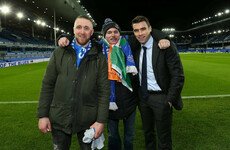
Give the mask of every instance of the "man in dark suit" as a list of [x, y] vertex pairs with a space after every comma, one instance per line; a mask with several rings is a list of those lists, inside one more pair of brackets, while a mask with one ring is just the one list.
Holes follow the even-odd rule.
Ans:
[[[155, 150], [158, 148], [158, 150], [171, 150], [172, 148], [171, 132], [172, 120], [172, 105], [175, 109], [180, 110], [184, 107], [181, 98], [181, 92], [183, 87], [184, 81], [184, 76], [182, 64], [178, 53], [175, 44], [171, 41], [170, 47], [164, 50], [160, 50], [158, 46], [156, 41], [151, 34], [152, 29], [150, 24], [147, 18], [143, 16], [136, 16], [132, 21], [132, 25], [134, 34], [136, 38], [136, 43], [130, 44], [134, 52], [134, 57], [137, 68], [139, 71], [139, 82], [140, 88], [139, 92], [140, 98], [139, 107], [141, 114], [145, 138], [146, 150]], [[157, 131], [158, 141], [158, 147], [156, 142], [156, 132]]]

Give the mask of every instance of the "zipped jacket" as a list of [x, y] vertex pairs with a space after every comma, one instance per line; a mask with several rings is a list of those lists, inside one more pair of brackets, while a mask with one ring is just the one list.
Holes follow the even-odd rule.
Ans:
[[78, 68], [76, 64], [77, 59], [75, 50], [70, 46], [66, 48], [60, 48], [55, 49], [52, 55], [48, 64], [47, 68], [42, 84], [37, 113], [37, 118], [48, 117], [51, 122], [51, 127], [62, 131], [68, 134], [72, 134], [89, 128], [94, 122], [104, 123], [108, 120], [110, 89], [110, 83], [108, 79], [108, 71], [107, 64], [105, 56], [101, 52], [101, 48], [97, 43], [92, 43], [92, 47], [87, 55], [82, 60]]

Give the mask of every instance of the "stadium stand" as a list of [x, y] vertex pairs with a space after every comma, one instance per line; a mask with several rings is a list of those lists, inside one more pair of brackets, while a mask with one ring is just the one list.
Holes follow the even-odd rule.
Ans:
[[223, 32], [223, 33], [198, 36], [190, 37], [192, 36], [182, 36], [180, 35], [175, 38], [171, 39], [176, 43], [178, 50], [178, 51], [183, 52], [209, 52], [214, 53], [219, 52], [221, 53], [230, 52], [230, 32]]
[[27, 33], [18, 31], [11, 31], [3, 29], [0, 33], [0, 51], [1, 55], [0, 56], [0, 63], [27, 60], [40, 59], [44, 58], [48, 58], [50, 57], [52, 52], [55, 47], [53, 41], [31, 36]]

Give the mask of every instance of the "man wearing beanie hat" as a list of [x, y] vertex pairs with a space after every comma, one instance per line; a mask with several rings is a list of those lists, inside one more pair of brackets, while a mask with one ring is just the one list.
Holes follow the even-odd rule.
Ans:
[[116, 28], [120, 33], [121, 31], [121, 30], [118, 24], [110, 19], [111, 18], [106, 18], [102, 27], [102, 33], [105, 38], [105, 35], [108, 29], [112, 28]]
[[[125, 150], [133, 150], [133, 141], [135, 126], [135, 120], [137, 101], [138, 101], [136, 93], [137, 93], [135, 89], [132, 89], [132, 84], [129, 88], [126, 83], [123, 83], [123, 81], [119, 82], [119, 79], [117, 80], [109, 75], [109, 78], [111, 82], [111, 89], [109, 119], [107, 124], [108, 134], [108, 150], [121, 150], [122, 146], [121, 143], [121, 139], [119, 133], [119, 121], [123, 119], [124, 133], [124, 146], [123, 146]], [[103, 41], [103, 53], [107, 56], [108, 62], [108, 69], [111, 60], [112, 67], [111, 68], [116, 70], [115, 73], [120, 70], [124, 71], [123, 78], [127, 77], [127, 82], [131, 81], [130, 83], [135, 83], [131, 80], [136, 76], [137, 72], [132, 55], [130, 47], [127, 41], [127, 47], [123, 48], [122, 41], [126, 41], [125, 37], [121, 37], [121, 30], [118, 24], [109, 18], [106, 18], [102, 27]], [[112, 61], [119, 62], [123, 62], [123, 69], [120, 67], [117, 71], [116, 68], [112, 66], [119, 66]], [[131, 58], [131, 62], [133, 62], [133, 65], [128, 65], [129, 60], [125, 58]], [[112, 59], [118, 55], [117, 59]], [[128, 53], [130, 54], [129, 56], [124, 54]], [[111, 70], [108, 70], [110, 75]], [[109, 55], [111, 58], [110, 60]], [[132, 75], [135, 74], [135, 76]]]
[[[109, 69], [109, 64], [115, 55], [121, 54], [122, 56], [120, 61], [124, 63], [126, 69], [123, 75], [126, 76], [128, 81], [124, 84], [118, 76], [118, 78], [109, 76], [109, 78], [111, 81], [111, 86], [110, 107], [108, 124], [108, 139], [109, 137], [108, 146], [108, 150], [121, 150], [122, 147], [119, 132], [119, 120], [123, 120], [124, 130], [124, 146], [123, 146], [125, 150], [133, 150], [133, 141], [135, 126], [135, 122], [136, 108], [138, 99], [136, 85], [136, 81], [137, 75], [132, 74], [137, 74], [137, 70], [134, 63], [131, 50], [127, 41], [124, 37], [121, 37], [121, 30], [118, 24], [110, 19], [111, 18], [106, 18], [102, 27], [103, 41], [103, 49], [102, 51], [104, 55], [106, 55], [108, 62], [108, 67]], [[59, 46], [63, 47], [68, 45], [68, 38], [71, 42], [71, 37], [68, 35], [61, 35], [58, 42]], [[160, 35], [156, 34], [156, 39], [164, 39], [159, 37], [167, 37], [164, 35]], [[170, 45], [164, 45], [164, 41], [163, 43], [159, 44], [159, 47], [163, 46], [163, 48], [166, 48]], [[131, 85], [127, 82], [131, 81]], [[121, 57], [115, 57], [119, 59]], [[114, 67], [114, 64], [110, 65]], [[129, 63], [130, 65], [126, 65]], [[117, 74], [116, 72], [113, 74]], [[107, 71], [110, 72], [110, 70]]]

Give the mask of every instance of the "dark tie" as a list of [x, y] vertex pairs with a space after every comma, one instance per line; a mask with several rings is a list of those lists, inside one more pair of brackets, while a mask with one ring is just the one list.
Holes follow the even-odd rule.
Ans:
[[147, 64], [146, 53], [146, 49], [148, 49], [144, 46], [142, 47], [144, 51], [143, 54], [142, 69], [141, 85], [141, 95], [143, 99], [146, 99], [148, 97], [147, 82]]

